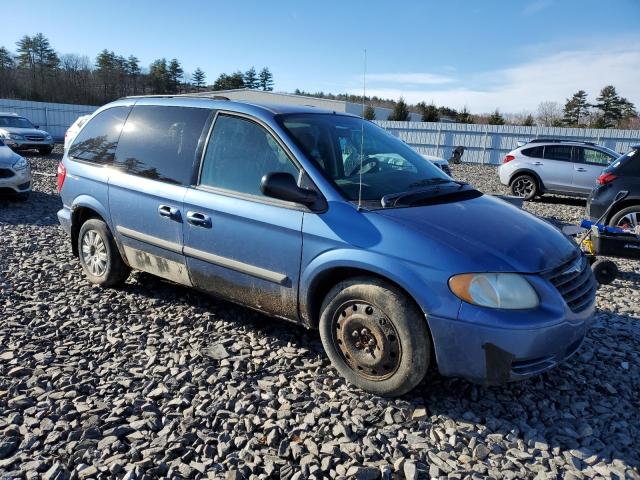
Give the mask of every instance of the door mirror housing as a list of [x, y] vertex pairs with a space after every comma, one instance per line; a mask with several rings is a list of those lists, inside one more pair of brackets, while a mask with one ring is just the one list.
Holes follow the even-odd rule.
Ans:
[[315, 190], [299, 187], [293, 175], [285, 172], [271, 172], [262, 177], [260, 186], [262, 193], [266, 196], [307, 206], [313, 210], [320, 210], [323, 203], [322, 198]]
[[41, 127], [38, 125], [34, 125], [35, 129], [39, 129]]

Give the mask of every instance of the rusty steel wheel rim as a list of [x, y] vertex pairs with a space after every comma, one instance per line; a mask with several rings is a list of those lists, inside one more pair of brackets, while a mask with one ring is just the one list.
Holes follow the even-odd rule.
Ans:
[[367, 379], [375, 381], [382, 381], [391, 377], [398, 369], [401, 357], [401, 345], [397, 331], [391, 320], [378, 308], [368, 302], [356, 300], [345, 303], [337, 310], [332, 323], [332, 333], [336, 348], [347, 365], [359, 375]]

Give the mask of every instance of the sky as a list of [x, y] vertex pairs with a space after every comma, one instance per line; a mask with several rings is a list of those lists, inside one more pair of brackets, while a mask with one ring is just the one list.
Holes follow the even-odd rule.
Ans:
[[640, 0], [443, 0], [439, 1], [289, 0], [272, 1], [140, 0], [25, 0], [12, 3], [0, 30], [0, 45], [14, 51], [16, 41], [25, 34], [44, 33], [58, 52], [87, 55], [93, 60], [104, 47], [124, 56], [135, 54], [146, 67], [156, 58], [178, 58], [187, 73], [201, 67], [211, 84], [220, 73], [268, 66], [274, 75], [276, 91], [292, 92], [296, 90], [363, 94], [364, 50], [367, 54], [366, 94], [396, 99], [402, 96], [410, 103], [422, 101], [459, 109], [465, 106], [474, 114], [499, 110], [508, 114], [535, 110], [541, 101], [563, 102], [580, 88], [586, 91], [593, 102], [604, 85], [613, 84], [621, 95], [640, 106]]

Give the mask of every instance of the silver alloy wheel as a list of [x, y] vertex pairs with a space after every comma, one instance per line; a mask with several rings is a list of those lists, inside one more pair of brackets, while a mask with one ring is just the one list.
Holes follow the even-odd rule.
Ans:
[[521, 197], [526, 197], [530, 195], [534, 191], [536, 187], [534, 182], [531, 178], [527, 177], [522, 177], [515, 180], [513, 184], [512, 189], [514, 193]]
[[619, 227], [629, 227], [634, 228], [638, 226], [640, 218], [640, 211], [633, 211], [626, 214], [618, 220], [617, 225]]
[[95, 230], [87, 230], [82, 239], [82, 256], [84, 262], [91, 274], [97, 277], [100, 277], [104, 275], [107, 269], [107, 254], [105, 244], [100, 233]]

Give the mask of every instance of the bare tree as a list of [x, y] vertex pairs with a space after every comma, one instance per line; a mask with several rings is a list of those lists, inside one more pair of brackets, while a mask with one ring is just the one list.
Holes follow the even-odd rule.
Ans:
[[557, 102], [549, 101], [544, 101], [539, 104], [537, 111], [537, 116], [538, 124], [542, 126], [558, 126], [562, 125], [563, 111], [561, 107]]

